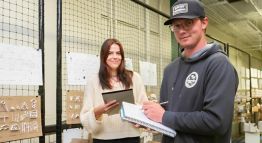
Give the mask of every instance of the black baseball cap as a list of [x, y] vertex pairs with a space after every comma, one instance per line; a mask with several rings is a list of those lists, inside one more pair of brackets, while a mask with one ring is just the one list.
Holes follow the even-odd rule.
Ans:
[[164, 25], [170, 25], [174, 19], [183, 18], [189, 19], [193, 19], [199, 17], [205, 17], [204, 5], [198, 0], [177, 0], [173, 5], [171, 11], [171, 16], [169, 20], [165, 21]]

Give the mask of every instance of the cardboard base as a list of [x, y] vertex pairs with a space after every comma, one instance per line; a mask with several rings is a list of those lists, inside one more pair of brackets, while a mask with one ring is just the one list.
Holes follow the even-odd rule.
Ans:
[[70, 143], [91, 143], [91, 141], [87, 139], [83, 139], [73, 138]]

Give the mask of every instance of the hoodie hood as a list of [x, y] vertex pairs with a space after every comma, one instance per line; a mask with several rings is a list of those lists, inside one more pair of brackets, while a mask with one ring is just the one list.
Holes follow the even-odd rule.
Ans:
[[199, 51], [195, 53], [189, 58], [187, 58], [183, 56], [181, 58], [183, 61], [191, 63], [191, 62], [195, 62], [206, 58], [215, 53], [220, 52], [226, 55], [222, 50], [220, 45], [218, 43], [215, 42], [207, 44], [204, 48]]

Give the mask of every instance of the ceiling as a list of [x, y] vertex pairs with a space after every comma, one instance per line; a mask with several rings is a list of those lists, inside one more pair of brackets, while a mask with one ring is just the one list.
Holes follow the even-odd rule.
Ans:
[[230, 36], [234, 37], [238, 40], [249, 46], [243, 48], [242, 50], [255, 52], [258, 51], [262, 52], [262, 0], [200, 0], [205, 4], [205, 8], [207, 15], [209, 18], [209, 23], [216, 28]]

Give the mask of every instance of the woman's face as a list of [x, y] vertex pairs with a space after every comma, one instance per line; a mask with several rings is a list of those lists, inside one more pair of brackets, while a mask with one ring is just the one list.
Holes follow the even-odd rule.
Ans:
[[121, 52], [120, 54], [120, 49], [119, 45], [115, 44], [112, 44], [110, 47], [108, 56], [106, 62], [106, 63], [108, 67], [111, 72], [116, 72], [121, 63], [122, 59]]

